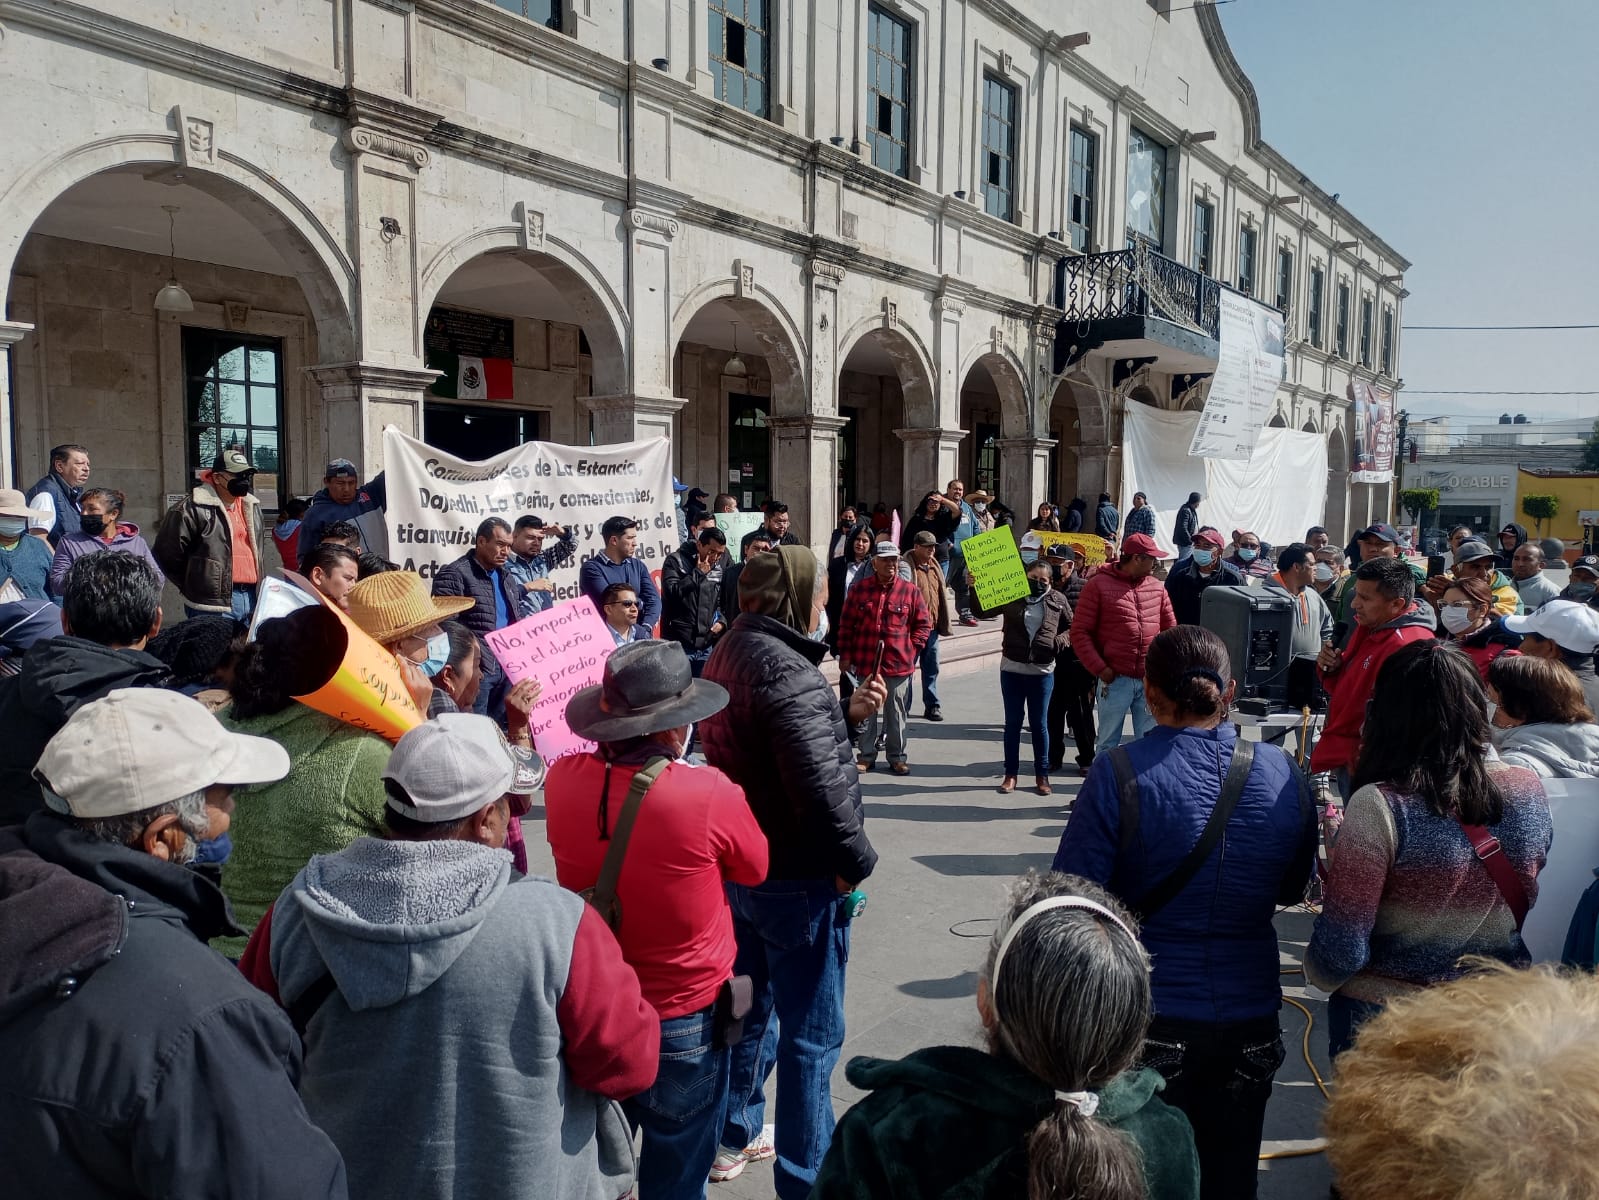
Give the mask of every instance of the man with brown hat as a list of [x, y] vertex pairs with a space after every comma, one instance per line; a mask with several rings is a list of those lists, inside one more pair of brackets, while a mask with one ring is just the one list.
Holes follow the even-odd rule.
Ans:
[[[925, 720], [940, 723], [943, 719], [937, 688], [939, 672], [938, 646], [940, 637], [952, 635], [952, 626], [944, 575], [937, 560], [937, 538], [931, 531], [921, 530], [914, 536], [909, 560], [912, 576], [932, 618], [932, 627], [925, 645], [917, 658], [922, 675], [922, 694]], [[907, 694], [906, 705], [911, 702]]]
[[254, 610], [257, 587], [261, 577], [260, 554], [266, 537], [258, 499], [252, 494], [256, 469], [243, 449], [233, 445], [217, 455], [212, 470], [201, 474], [201, 483], [167, 512], [159, 527], [152, 551], [161, 570], [183, 595], [186, 613], [224, 612], [246, 621]]
[[49, 599], [48, 585], [52, 556], [49, 546], [28, 534], [31, 513], [23, 492], [13, 489], [0, 489], [0, 588], [15, 587], [24, 599]]
[[714, 767], [692, 765], [682, 759], [695, 723], [727, 706], [726, 689], [695, 677], [681, 643], [648, 639], [619, 647], [607, 660], [602, 683], [579, 691], [566, 705], [566, 721], [575, 734], [599, 743], [594, 752], [562, 758], [552, 766], [545, 788], [546, 828], [560, 884], [580, 894], [599, 884], [616, 902], [610, 913], [624, 959], [638, 974], [643, 994], [659, 1015], [661, 1053], [658, 1078], [649, 1090], [623, 1103], [630, 1121], [644, 1130], [638, 1180], [643, 1195], [661, 1200], [700, 1198], [716, 1154], [730, 1077], [729, 1006], [737, 947], [725, 883], [753, 886], [766, 880], [768, 844], [739, 787]]

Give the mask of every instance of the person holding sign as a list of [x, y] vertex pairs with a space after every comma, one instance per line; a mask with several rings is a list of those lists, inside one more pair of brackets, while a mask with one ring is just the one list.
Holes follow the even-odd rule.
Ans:
[[650, 638], [662, 611], [660, 594], [643, 559], [636, 556], [638, 537], [638, 521], [621, 515], [608, 518], [600, 528], [605, 547], [602, 552], [584, 561], [579, 572], [579, 589], [604, 617], [603, 597], [611, 585], [622, 584], [632, 590], [639, 606], [634, 611], [634, 622], [639, 628], [638, 637]]
[[721, 997], [730, 991], [737, 949], [725, 883], [753, 886], [765, 881], [768, 865], [768, 844], [739, 787], [716, 769], [683, 761], [694, 723], [725, 707], [728, 693], [719, 685], [696, 679], [681, 645], [664, 639], [621, 647], [607, 659], [602, 683], [579, 691], [566, 705], [565, 719], [574, 734], [597, 743], [595, 751], [567, 756], [553, 765], [546, 784], [547, 832], [560, 885], [580, 894], [597, 888], [612, 855], [621, 855], [611, 888], [613, 925], [625, 961], [637, 972], [644, 996], [660, 1017], [660, 1071], [651, 1089], [623, 1103], [630, 1122], [644, 1130], [637, 1182], [650, 1200], [701, 1199], [716, 1152], [728, 1090], [731, 1044]]
[[1170, 599], [1161, 582], [1152, 575], [1156, 562], [1164, 556], [1151, 537], [1134, 533], [1123, 540], [1119, 563], [1102, 567], [1091, 576], [1084, 588], [1073, 621], [1071, 643], [1084, 667], [1100, 681], [1099, 699], [1100, 725], [1096, 755], [1121, 745], [1125, 720], [1131, 712], [1136, 737], [1142, 737], [1156, 725], [1146, 700], [1143, 683], [1147, 653], [1157, 634], [1177, 624]]
[[1036, 789], [1039, 795], [1051, 795], [1049, 734], [1046, 721], [1057, 657], [1066, 646], [1073, 613], [1062, 592], [1052, 587], [1053, 569], [1047, 560], [1036, 560], [1027, 567], [1029, 595], [1004, 607], [1000, 681], [1004, 712], [1004, 777], [999, 792], [1014, 792], [1019, 771], [1020, 737], [1024, 716], [1032, 737]]

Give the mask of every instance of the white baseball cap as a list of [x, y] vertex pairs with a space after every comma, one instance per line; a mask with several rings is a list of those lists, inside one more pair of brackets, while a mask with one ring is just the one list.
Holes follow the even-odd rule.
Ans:
[[1599, 612], [1583, 603], [1569, 600], [1551, 600], [1527, 615], [1503, 617], [1502, 623], [1508, 631], [1518, 634], [1533, 634], [1550, 641], [1573, 653], [1592, 653], [1599, 649]]
[[287, 775], [292, 765], [287, 751], [273, 740], [228, 731], [201, 702], [168, 689], [125, 687], [80, 707], [46, 746], [32, 774], [46, 788], [51, 807], [81, 819], [102, 819], [146, 811], [217, 784], [243, 785], [273, 782]]
[[468, 817], [507, 794], [531, 795], [541, 780], [542, 764], [530, 751], [509, 744], [497, 724], [485, 715], [447, 712], [406, 732], [396, 744], [381, 777], [396, 784], [407, 800], [400, 800], [391, 790], [386, 805], [402, 816], [424, 823], [450, 822]]

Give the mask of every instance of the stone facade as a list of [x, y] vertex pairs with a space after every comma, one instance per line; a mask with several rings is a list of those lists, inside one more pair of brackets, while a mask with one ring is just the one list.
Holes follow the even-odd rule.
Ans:
[[[89, 444], [99, 480], [121, 486], [145, 523], [193, 472], [181, 331], [212, 327], [282, 343], [281, 490], [309, 493], [330, 454], [381, 467], [381, 431], [389, 422], [427, 437], [432, 380], [423, 338], [435, 304], [514, 319], [514, 392], [472, 411], [536, 413], [542, 435], [566, 442], [671, 435], [678, 475], [715, 492], [757, 479], [792, 506], [797, 529], [825, 539], [839, 496], [902, 506], [953, 476], [994, 484], [1015, 510], [1118, 488], [1120, 415], [1126, 403], [1200, 404], [1204, 393], [1157, 363], [1127, 374], [1104, 352], [1053, 374], [1053, 264], [1072, 251], [1072, 126], [1095, 138], [1090, 252], [1126, 244], [1131, 141], [1136, 130], [1165, 149], [1160, 250], [1192, 263], [1198, 203], [1213, 211], [1212, 272], [1235, 283], [1244, 242], [1255, 245], [1255, 295], [1273, 300], [1278, 247], [1291, 254], [1288, 369], [1276, 420], [1328, 435], [1334, 471], [1327, 524], [1339, 534], [1389, 511], [1389, 488], [1346, 488], [1346, 387], [1351, 379], [1396, 376], [1405, 260], [1261, 139], [1256, 96], [1228, 50], [1213, 8], [1096, 0], [1065, 15], [1045, 0], [857, 3], [826, 14], [790, 0], [765, 0], [765, 112], [751, 113], [717, 98], [732, 43], [711, 47], [708, 0], [569, 0], [553, 30], [486, 0], [265, 0], [247, 9], [196, 0], [126, 0], [112, 12], [58, 0], [0, 0], [0, 57], [13, 121], [0, 164], [0, 353], [10, 356], [0, 399], [0, 474], [25, 485], [41, 473], [50, 444]], [[867, 29], [887, 15], [908, 31], [904, 176], [871, 166], [871, 132], [883, 123]], [[1011, 95], [1008, 210], [994, 216], [985, 93]], [[156, 314], [151, 299], [170, 273], [193, 295], [193, 312]], [[1358, 326], [1366, 299], [1391, 330], [1379, 363], [1374, 329], [1361, 367]], [[1307, 339], [1311, 269], [1324, 278], [1321, 345]], [[1340, 284], [1351, 297], [1342, 357], [1332, 347]], [[734, 458], [764, 428], [766, 455]], [[162, 204], [177, 206], [174, 263]]]

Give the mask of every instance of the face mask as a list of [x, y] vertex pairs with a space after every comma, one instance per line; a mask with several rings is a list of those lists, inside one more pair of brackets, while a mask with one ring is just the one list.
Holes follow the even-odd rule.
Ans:
[[1475, 623], [1470, 606], [1461, 604], [1447, 604], [1440, 609], [1440, 620], [1446, 630], [1453, 634], [1458, 634], [1472, 627]]
[[1591, 599], [1599, 588], [1599, 584], [1591, 582], [1582, 583], [1572, 582], [1566, 590], [1569, 598], [1581, 601], [1585, 601]]
[[250, 494], [253, 488], [253, 482], [251, 478], [242, 476], [230, 480], [227, 485], [227, 492], [236, 497], [242, 497]]
[[1030, 564], [1037, 561], [1038, 557], [1038, 552], [1034, 550], [1026, 550], [1021, 552], [1022, 561], [1026, 564]]
[[825, 607], [820, 613], [816, 627], [808, 636], [813, 642], [824, 642], [830, 627], [827, 613]]
[[1253, 562], [1258, 556], [1258, 550], [1247, 548], [1240, 548], [1237, 553], [1239, 559], [1244, 562]]
[[1335, 573], [1332, 567], [1326, 563], [1319, 563], [1314, 566], [1313, 578], [1318, 583], [1326, 583], [1332, 581], [1335, 577]]
[[1044, 581], [1030, 578], [1029, 583], [1031, 597], [1035, 599], [1043, 597], [1049, 589], [1049, 585]]
[[436, 676], [448, 663], [450, 646], [448, 634], [442, 632], [427, 639], [425, 660], [418, 665], [423, 673], [430, 678]]
[[975, 512], [980, 514], [987, 511], [987, 504], [982, 502], [977, 502], [972, 505]]
[[1206, 567], [1211, 565], [1215, 559], [1215, 552], [1211, 550], [1195, 548], [1192, 552], [1192, 557], [1196, 564], [1201, 567]]
[[106, 528], [106, 520], [104, 516], [99, 514], [85, 514], [80, 519], [82, 532], [91, 536], [99, 536], [103, 534]]
[[27, 518], [0, 517], [0, 538], [10, 539], [19, 538], [26, 532], [28, 523]]

